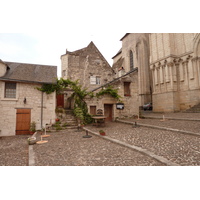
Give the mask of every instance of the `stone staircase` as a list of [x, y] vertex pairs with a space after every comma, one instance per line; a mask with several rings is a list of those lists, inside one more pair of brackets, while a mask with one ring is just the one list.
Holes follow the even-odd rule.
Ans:
[[76, 119], [73, 113], [73, 110], [59, 108], [59, 112], [57, 114], [57, 118], [61, 119], [60, 120], [60, 121], [56, 123], [53, 127], [54, 130], [62, 130], [73, 129], [77, 129], [78, 124]]
[[194, 106], [187, 110], [186, 110], [182, 112], [189, 113], [200, 113], [200, 104], [198, 104]]

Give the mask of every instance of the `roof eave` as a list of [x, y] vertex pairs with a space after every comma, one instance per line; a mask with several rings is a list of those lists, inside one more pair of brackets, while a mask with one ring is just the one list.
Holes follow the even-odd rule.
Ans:
[[121, 41], [131, 33], [127, 33], [119, 40]]
[[16, 82], [29, 83], [45, 84], [52, 84], [57, 82], [55, 81], [56, 82], [51, 81], [53, 82], [45, 82], [33, 81], [21, 80], [15, 79], [11, 79], [0, 77], [0, 81], [5, 81]]

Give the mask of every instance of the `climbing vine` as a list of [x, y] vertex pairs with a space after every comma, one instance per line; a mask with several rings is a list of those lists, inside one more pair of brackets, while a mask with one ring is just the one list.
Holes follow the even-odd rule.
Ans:
[[96, 93], [96, 97], [99, 98], [99, 97], [104, 95], [107, 94], [108, 94], [114, 98], [118, 101], [121, 101], [121, 97], [118, 93], [118, 89], [114, 89], [110, 84], [107, 88], [102, 88], [100, 92]]
[[69, 79], [65, 79], [61, 78], [60, 81], [58, 78], [55, 84], [43, 84], [41, 88], [36, 88], [40, 91], [44, 92], [48, 94], [55, 92], [58, 94], [65, 88], [70, 88], [75, 92], [72, 94], [72, 98], [73, 98], [75, 102], [74, 107], [74, 113], [77, 118], [85, 124], [93, 122], [92, 121], [91, 115], [88, 112], [87, 104], [84, 99], [88, 96], [92, 98], [95, 97], [99, 98], [101, 96], [107, 94], [109, 94], [119, 102], [121, 97], [118, 94], [118, 90], [113, 88], [112, 86], [108, 86], [107, 88], [102, 88], [102, 90], [94, 95], [94, 93], [90, 92], [89, 93], [86, 89], [82, 89], [82, 86], [80, 85], [78, 80], [76, 81], [72, 81]]

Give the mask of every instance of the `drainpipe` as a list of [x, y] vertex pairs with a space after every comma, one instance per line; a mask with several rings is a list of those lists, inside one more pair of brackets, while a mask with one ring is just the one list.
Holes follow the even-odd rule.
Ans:
[[43, 91], [41, 94], [41, 130], [43, 127]]

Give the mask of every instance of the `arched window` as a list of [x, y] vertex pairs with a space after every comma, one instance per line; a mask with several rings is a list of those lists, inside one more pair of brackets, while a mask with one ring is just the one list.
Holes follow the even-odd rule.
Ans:
[[134, 69], [134, 64], [133, 57], [133, 53], [130, 49], [130, 71]]

